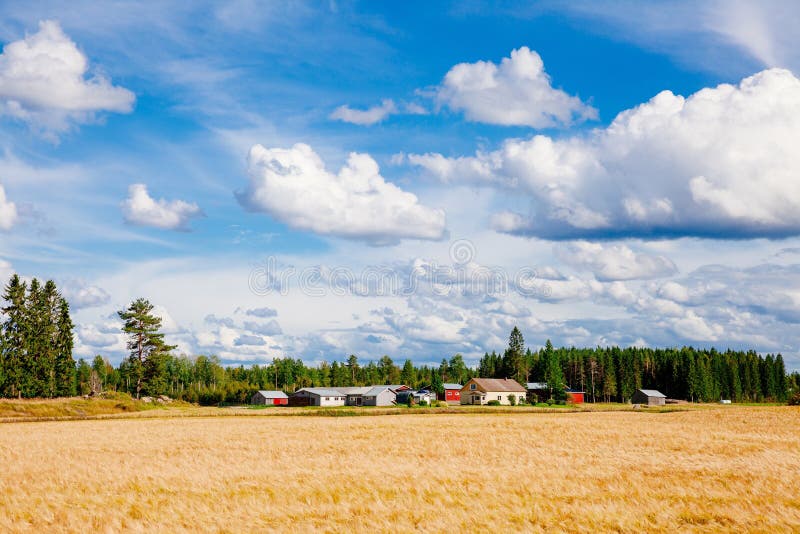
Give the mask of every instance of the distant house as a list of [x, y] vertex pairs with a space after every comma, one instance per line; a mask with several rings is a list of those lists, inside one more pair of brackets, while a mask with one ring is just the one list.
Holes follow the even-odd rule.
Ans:
[[364, 394], [372, 389], [371, 385], [365, 387], [332, 387], [331, 389], [339, 392], [345, 395], [345, 404], [348, 406], [363, 406], [363, 398]]
[[[443, 393], [437, 394], [437, 400], [444, 401], [450, 404], [459, 404], [460, 402], [462, 385], [454, 383], [445, 383], [443, 386]], [[427, 386], [421, 389], [429, 391], [433, 391], [432, 386]]]
[[514, 380], [510, 379], [473, 378], [465, 384], [461, 390], [460, 404], [486, 405], [489, 401], [497, 401], [503, 405], [511, 405], [510, 397], [514, 397], [516, 402], [525, 398], [527, 392], [525, 387]]
[[412, 392], [415, 404], [421, 404], [423, 401], [430, 405], [433, 401], [437, 400], [437, 396], [435, 392], [425, 389], [420, 390]]
[[639, 389], [633, 395], [630, 401], [634, 404], [642, 404], [650, 406], [663, 406], [666, 402], [666, 396], [658, 391], [656, 390], [649, 390]]
[[256, 392], [251, 398], [250, 404], [257, 405], [288, 405], [288, 397], [283, 391], [276, 391], [262, 390]]
[[570, 388], [566, 388], [565, 390], [567, 398], [567, 403], [572, 404], [580, 404], [584, 403], [585, 397], [585, 392], [581, 391], [574, 390]]
[[388, 385], [376, 386], [363, 394], [363, 406], [391, 406], [396, 404], [397, 393]]
[[345, 406], [346, 395], [338, 391], [327, 388], [303, 388], [298, 390], [289, 397], [289, 406]]

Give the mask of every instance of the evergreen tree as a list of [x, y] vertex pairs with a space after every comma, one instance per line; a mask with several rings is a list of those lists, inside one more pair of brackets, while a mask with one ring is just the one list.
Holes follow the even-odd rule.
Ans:
[[54, 364], [55, 384], [55, 396], [71, 396], [76, 394], [75, 381], [75, 363], [72, 354], [74, 345], [73, 336], [73, 323], [70, 316], [69, 305], [65, 299], [60, 298], [55, 346], [55, 360]]
[[4, 381], [2, 395], [8, 397], [22, 397], [24, 386], [24, 370], [26, 326], [25, 305], [26, 285], [18, 275], [14, 274], [5, 289], [3, 296], [6, 305], [2, 310], [5, 315], [5, 320], [2, 325], [2, 362], [4, 370]]
[[509, 344], [503, 358], [503, 374], [507, 377], [523, 383], [527, 381], [527, 370], [525, 366], [524, 340], [522, 334], [516, 326], [512, 330], [509, 339]]
[[554, 349], [550, 340], [548, 338], [543, 353], [543, 359], [545, 363], [545, 367], [544, 380], [548, 385], [551, 397], [557, 398], [563, 395], [565, 387], [565, 381], [558, 355]]
[[175, 346], [166, 345], [163, 334], [159, 332], [161, 327], [162, 319], [152, 314], [154, 306], [146, 299], [140, 298], [130, 304], [126, 310], [119, 311], [118, 315], [124, 322], [122, 331], [128, 336], [127, 347], [131, 353], [129, 358], [137, 399], [139, 398], [143, 387], [152, 381], [154, 389], [161, 386], [159, 374], [163, 368], [160, 356], [173, 350]]
[[412, 388], [416, 387], [417, 380], [416, 375], [416, 371], [412, 362], [410, 359], [406, 359], [401, 372], [400, 379], [401, 383], [408, 386]]
[[358, 359], [356, 355], [352, 354], [348, 357], [346, 365], [350, 373], [350, 377], [349, 386], [356, 386], [357, 383], [356, 378], [356, 374], [359, 370]]

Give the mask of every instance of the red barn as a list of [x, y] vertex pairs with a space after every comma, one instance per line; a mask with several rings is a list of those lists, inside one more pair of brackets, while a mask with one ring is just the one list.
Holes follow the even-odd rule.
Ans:
[[448, 383], [443, 384], [444, 394], [439, 396], [439, 400], [443, 400], [449, 403], [456, 404], [460, 404], [461, 396], [461, 391], [462, 387], [460, 384]]
[[256, 405], [288, 405], [289, 400], [287, 395], [281, 391], [267, 391], [263, 390], [255, 393], [251, 399], [251, 404]]
[[566, 389], [567, 401], [570, 404], [580, 404], [584, 403], [584, 399], [585, 393], [581, 391], [575, 391], [570, 389]]

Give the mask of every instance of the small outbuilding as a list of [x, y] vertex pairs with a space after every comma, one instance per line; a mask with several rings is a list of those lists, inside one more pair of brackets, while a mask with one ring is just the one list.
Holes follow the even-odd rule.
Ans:
[[567, 398], [567, 403], [572, 404], [583, 404], [585, 400], [585, 392], [581, 391], [574, 390], [570, 388], [566, 388], [565, 390]]
[[640, 404], [650, 406], [662, 406], [666, 404], [666, 396], [658, 391], [656, 390], [651, 390], [639, 389], [632, 395], [631, 402], [634, 404]]
[[303, 388], [298, 390], [289, 397], [289, 406], [345, 406], [346, 395], [338, 391], [326, 388]]
[[251, 398], [250, 404], [255, 405], [288, 405], [288, 397], [283, 391], [259, 390]]
[[363, 406], [391, 406], [396, 404], [397, 393], [390, 386], [386, 385], [382, 386], [375, 386], [365, 393], [363, 395]]

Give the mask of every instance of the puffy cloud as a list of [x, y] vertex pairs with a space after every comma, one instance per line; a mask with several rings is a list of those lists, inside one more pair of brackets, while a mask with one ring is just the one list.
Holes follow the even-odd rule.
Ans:
[[509, 58], [503, 58], [499, 66], [491, 62], [461, 63], [451, 68], [437, 90], [436, 97], [439, 102], [456, 111], [463, 111], [468, 120], [493, 124], [529, 126], [537, 129], [570, 124], [576, 121], [597, 118], [597, 111], [577, 98], [552, 87], [550, 78], [544, 69], [543, 61], [537, 53], [525, 46], [512, 51]]
[[330, 118], [332, 119], [359, 125], [372, 125], [382, 121], [392, 114], [397, 113], [398, 109], [394, 102], [389, 99], [385, 99], [380, 105], [371, 107], [365, 110], [361, 110], [353, 109], [346, 105], [341, 106], [337, 108], [331, 113]]
[[327, 171], [321, 159], [307, 144], [297, 144], [288, 149], [269, 149], [259, 145], [252, 146], [249, 156], [249, 184], [245, 190], [237, 193], [238, 201], [248, 210], [267, 213], [276, 219], [294, 228], [311, 231], [318, 234], [365, 240], [374, 244], [391, 244], [406, 238], [433, 240], [443, 239], [445, 232], [445, 214], [443, 210], [430, 208], [420, 204], [417, 197], [384, 180], [377, 164], [369, 155], [352, 153], [344, 167], [335, 175]]
[[246, 321], [244, 324], [244, 328], [249, 331], [260, 335], [269, 336], [274, 336], [282, 334], [282, 330], [279, 324], [276, 320], [272, 319], [272, 320], [262, 323], [251, 321]]
[[249, 309], [245, 312], [246, 315], [255, 317], [264, 318], [276, 317], [279, 313], [274, 308], [266, 307], [259, 308]]
[[126, 113], [131, 111], [135, 98], [132, 92], [124, 88], [112, 85], [109, 79], [99, 74], [86, 78], [89, 68], [88, 59], [62, 30], [57, 21], [44, 21], [39, 23], [39, 31], [20, 40], [5, 45], [0, 60], [0, 112], [31, 123], [52, 132], [68, 129], [70, 120], [81, 122], [92, 119], [94, 112], [105, 111]]
[[738, 86], [726, 84], [701, 90], [687, 98], [664, 91], [642, 105], [619, 114], [609, 127], [571, 138], [555, 139], [540, 135], [527, 139], [509, 139], [497, 151], [477, 153], [474, 157], [445, 158], [437, 154], [408, 156], [410, 163], [421, 166], [444, 181], [456, 180], [496, 186], [529, 195], [533, 201], [533, 213], [527, 216], [505, 211], [494, 218], [494, 228], [503, 232], [552, 238], [631, 236], [774, 237], [800, 234], [800, 159], [795, 140], [800, 136], [800, 80], [787, 70], [770, 69], [743, 80]]
[[637, 252], [622, 244], [608, 246], [597, 243], [581, 241], [561, 245], [556, 248], [556, 254], [562, 261], [580, 269], [591, 271], [599, 281], [627, 280], [660, 278], [670, 276], [678, 272], [675, 264], [669, 259], [663, 256]]
[[235, 346], [262, 346], [266, 345], [266, 341], [262, 337], [253, 335], [245, 335], [247, 334], [239, 336], [234, 343]]
[[137, 225], [173, 230], [189, 231], [189, 223], [191, 219], [203, 216], [202, 210], [194, 203], [190, 203], [180, 200], [168, 201], [164, 199], [155, 200], [149, 195], [146, 184], [132, 184], [129, 188], [129, 196], [121, 205], [126, 222]]
[[5, 260], [0, 259], [0, 283], [5, 283], [15, 272], [11, 263]]
[[17, 221], [18, 217], [18, 212], [16, 204], [7, 199], [4, 187], [0, 184], [0, 230], [8, 230], [12, 228]]
[[109, 303], [111, 299], [110, 295], [102, 288], [95, 285], [92, 285], [83, 280], [68, 280], [62, 286], [62, 294], [69, 303], [71, 307], [75, 310], [102, 306]]

